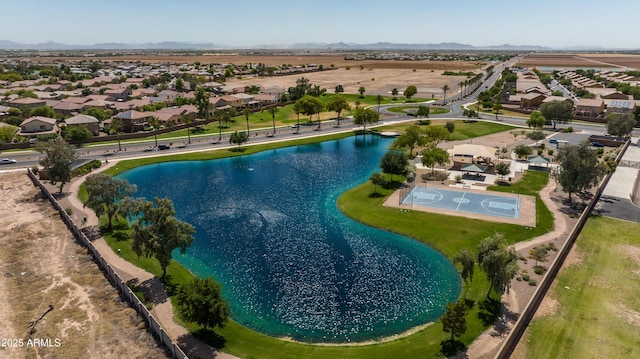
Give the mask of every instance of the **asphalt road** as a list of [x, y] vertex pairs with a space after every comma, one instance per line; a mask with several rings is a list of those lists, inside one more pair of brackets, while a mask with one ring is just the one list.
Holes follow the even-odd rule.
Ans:
[[[222, 139], [216, 134], [191, 136], [191, 143], [187, 143], [187, 137], [167, 139], [158, 139], [157, 144], [171, 144], [171, 148], [166, 150], [158, 150], [153, 137], [135, 142], [128, 141], [122, 144], [123, 149], [119, 150], [118, 144], [100, 144], [83, 146], [78, 148], [79, 160], [92, 160], [96, 159], [104, 161], [111, 159], [123, 159], [202, 151], [231, 146], [229, 142], [229, 133], [223, 134]], [[315, 125], [301, 124], [299, 130], [289, 126], [277, 127], [274, 136], [272, 128], [250, 131], [250, 139], [248, 144], [272, 141], [278, 141], [350, 131], [359, 127], [353, 124], [353, 120], [349, 118], [340, 119], [340, 126], [334, 121], [323, 122], [320, 129]], [[443, 106], [450, 110], [450, 113], [438, 115], [432, 118], [442, 118], [463, 119], [463, 105], [475, 102], [479, 93], [492, 86], [498, 79], [503, 69], [513, 65], [518, 59], [513, 59], [505, 63], [496, 64], [492, 75], [488, 78], [472, 93], [461, 99], [459, 93], [447, 99], [447, 103], [443, 105], [441, 101], [428, 101], [424, 103], [430, 106]], [[0, 158], [11, 158], [17, 160], [16, 164], [0, 165], [0, 171], [26, 168], [36, 166], [38, 162], [44, 155], [34, 150], [0, 154]], [[409, 106], [416, 106], [422, 103], [398, 104], [380, 106], [380, 113], [386, 115], [384, 122], [378, 125], [412, 120], [416, 120], [415, 117], [388, 111], [388, 107]], [[572, 123], [564, 126], [570, 126], [584, 134], [602, 134], [607, 131], [602, 125], [583, 123]], [[500, 122], [517, 126], [526, 126], [526, 119], [503, 116], [498, 116]], [[495, 116], [486, 114], [479, 114], [481, 120], [496, 121]]]

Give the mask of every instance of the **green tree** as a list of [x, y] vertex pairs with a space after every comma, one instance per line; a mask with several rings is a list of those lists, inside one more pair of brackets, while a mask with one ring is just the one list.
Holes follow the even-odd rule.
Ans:
[[426, 145], [434, 147], [438, 145], [441, 142], [450, 138], [450, 133], [445, 127], [441, 126], [429, 126], [424, 129], [426, 140]]
[[343, 87], [341, 84], [338, 84], [335, 88], [335, 93], [338, 94], [342, 93], [344, 92], [344, 88]]
[[5, 143], [10, 143], [12, 142], [19, 131], [19, 127], [8, 124], [7, 124], [3, 126], [0, 126], [0, 145], [4, 144]]
[[552, 120], [554, 129], [558, 123], [568, 123], [573, 117], [573, 109], [572, 105], [565, 101], [550, 101], [552, 102], [543, 103], [540, 108], [540, 113], [548, 120]]
[[635, 117], [631, 114], [624, 114], [610, 113], [607, 117], [607, 129], [608, 133], [615, 136], [619, 138], [630, 136], [636, 123]]
[[466, 317], [467, 309], [464, 301], [459, 301], [456, 303], [448, 303], [446, 312], [443, 315], [440, 320], [441, 320], [443, 327], [443, 331], [450, 334], [450, 341], [453, 342], [455, 341], [455, 337], [460, 337], [466, 332], [467, 328]]
[[64, 138], [68, 141], [81, 142], [92, 138], [92, 134], [86, 127], [82, 126], [66, 126], [65, 131]]
[[448, 121], [445, 123], [445, 127], [449, 133], [454, 133], [455, 129], [455, 122], [453, 121]]
[[177, 78], [175, 84], [175, 90], [178, 92], [182, 92], [185, 90], [184, 81], [182, 78]]
[[364, 86], [360, 86], [358, 89], [359, 95], [360, 93], [360, 98], [363, 98], [364, 96], [364, 94], [366, 90]]
[[501, 180], [504, 180], [504, 177], [510, 174], [510, 166], [508, 163], [504, 162], [499, 162], [499, 163], [495, 165], [495, 173], [499, 175]]
[[107, 229], [111, 229], [113, 219], [118, 213], [122, 214], [124, 199], [134, 194], [137, 189], [136, 185], [130, 184], [127, 180], [116, 178], [100, 173], [88, 175], [84, 183], [88, 196], [85, 205], [94, 211], [98, 217], [106, 214], [108, 218], [108, 224]]
[[451, 88], [447, 85], [449, 84], [446, 84], [441, 88], [443, 92], [443, 104], [446, 103], [446, 97], [447, 91]]
[[201, 87], [196, 89], [195, 94], [194, 101], [195, 105], [198, 109], [198, 117], [203, 118], [208, 120], [211, 107], [211, 103], [210, 101], [209, 94]]
[[97, 119], [100, 121], [104, 121], [110, 118], [113, 114], [112, 110], [98, 108], [96, 107], [92, 107], [83, 112], [83, 114], [95, 117]]
[[416, 116], [420, 117], [424, 117], [428, 118], [430, 113], [430, 109], [428, 106], [420, 105], [416, 111]]
[[192, 143], [191, 142], [190, 135], [190, 130], [191, 124], [193, 121], [191, 117], [189, 116], [184, 116], [183, 115], [182, 120], [186, 125], [187, 132], [188, 138], [188, 144]]
[[340, 114], [344, 111], [349, 111], [351, 108], [348, 103], [344, 97], [340, 95], [336, 95], [331, 99], [327, 105], [327, 110], [329, 111], [333, 111], [337, 113], [337, 119], [338, 123], [337, 124], [339, 128], [340, 122]]
[[299, 107], [300, 113], [305, 114], [303, 115], [309, 116], [309, 123], [313, 122], [312, 121], [312, 117], [314, 114], [318, 114], [322, 111], [323, 107], [322, 102], [318, 98], [307, 95], [295, 102], [299, 103]]
[[30, 116], [39, 116], [51, 118], [55, 118], [55, 112], [52, 107], [46, 106], [42, 106], [31, 109], [29, 113]]
[[175, 249], [179, 249], [181, 254], [185, 254], [187, 248], [190, 246], [194, 239], [195, 228], [190, 224], [182, 221], [174, 217], [176, 213], [173, 204], [171, 200], [167, 198], [154, 198], [154, 202], [141, 199], [136, 200], [133, 213], [137, 218], [132, 224], [132, 249], [138, 256], [155, 257], [159, 262], [162, 269], [162, 278], [166, 277], [166, 269], [172, 259], [172, 253]]
[[517, 255], [514, 250], [507, 247], [503, 234], [499, 233], [494, 233], [493, 235], [482, 240], [478, 247], [478, 262], [480, 266], [485, 272], [490, 283], [486, 296], [489, 299], [492, 289], [501, 295], [510, 287], [510, 282], [518, 272]]
[[474, 256], [468, 249], [464, 248], [454, 256], [453, 261], [454, 263], [458, 263], [462, 266], [461, 275], [462, 279], [466, 282], [467, 280], [471, 281], [473, 279], [475, 264]]
[[45, 154], [44, 158], [39, 161], [40, 165], [42, 165], [47, 176], [53, 185], [60, 182], [59, 193], [62, 193], [63, 186], [71, 179], [71, 165], [78, 157], [78, 155], [72, 147], [67, 145], [65, 141], [59, 138], [55, 138], [47, 142], [39, 143], [38, 147], [38, 151]]
[[558, 165], [552, 174], [555, 179], [569, 196], [569, 202], [572, 203], [572, 194], [581, 192], [595, 185], [602, 179], [606, 172], [606, 166], [598, 160], [597, 152], [591, 149], [589, 141], [585, 141], [577, 145], [567, 145], [559, 149], [556, 158]]
[[422, 146], [426, 143], [426, 139], [425, 132], [419, 125], [413, 125], [406, 128], [403, 134], [402, 134], [393, 142], [393, 147], [398, 148], [409, 147], [409, 157], [413, 159], [413, 151], [417, 146]]
[[435, 173], [435, 165], [443, 166], [449, 162], [449, 155], [447, 151], [443, 149], [436, 147], [429, 147], [423, 151], [423, 155], [421, 161], [423, 165], [432, 169], [432, 173]]
[[528, 127], [532, 128], [535, 130], [542, 130], [546, 122], [546, 118], [544, 117], [540, 111], [536, 110], [531, 113], [529, 118], [526, 123]]
[[111, 121], [109, 128], [109, 133], [112, 134], [116, 134], [117, 136], [118, 145], [119, 149], [117, 150], [121, 151], [122, 150], [121, 143], [119, 135], [123, 127], [123, 124], [121, 120], [117, 118], [113, 118]]
[[220, 284], [212, 278], [196, 278], [192, 282], [181, 285], [177, 294], [177, 304], [180, 315], [184, 320], [198, 324], [203, 326], [205, 330], [216, 327], [223, 328], [227, 321], [230, 313], [230, 308], [228, 304], [222, 297]]
[[374, 185], [374, 192], [377, 193], [377, 186], [383, 186], [386, 184], [386, 180], [384, 176], [381, 172], [376, 172], [371, 175], [369, 179]]
[[355, 111], [353, 116], [354, 120], [354, 124], [359, 125], [363, 125], [363, 131], [366, 136], [366, 125], [378, 122], [379, 118], [379, 114], [375, 111], [368, 108], [357, 108]]
[[406, 152], [402, 151], [394, 150], [390, 150], [385, 153], [381, 159], [379, 166], [385, 174], [386, 173], [391, 174], [391, 179], [393, 182], [393, 175], [405, 175], [407, 168], [408, 156]]
[[241, 132], [235, 131], [235, 132], [231, 134], [229, 139], [231, 144], [236, 144], [239, 146], [248, 141], [248, 137], [246, 133], [245, 132]]
[[523, 144], [520, 144], [514, 148], [514, 152], [517, 156], [519, 158], [525, 158], [525, 159], [533, 153], [533, 151], [531, 147]]
[[397, 100], [397, 97], [399, 92], [397, 88], [393, 88], [391, 92], [392, 96], [393, 96], [393, 100]]
[[404, 95], [407, 99], [407, 101], [410, 101], [413, 96], [417, 94], [418, 91], [417, 90], [416, 86], [412, 85], [409, 85], [404, 91]]

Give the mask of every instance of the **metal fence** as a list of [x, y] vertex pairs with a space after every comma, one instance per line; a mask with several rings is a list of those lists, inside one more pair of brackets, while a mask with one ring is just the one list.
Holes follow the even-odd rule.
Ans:
[[78, 242], [79, 242], [88, 249], [94, 260], [112, 285], [117, 288], [126, 299], [131, 307], [135, 309], [140, 316], [144, 318], [152, 334], [156, 336], [160, 342], [164, 344], [172, 354], [172, 358], [179, 359], [184, 359], [189, 358], [165, 331], [160, 324], [127, 285], [112, 267], [101, 255], [95, 247], [82, 231], [76, 225], [71, 218], [47, 189], [29, 168], [26, 173], [32, 181], [43, 193], [47, 197], [54, 207], [60, 214], [61, 218]]
[[[558, 273], [560, 269], [593, 209], [598, 202], [603, 192], [613, 173], [607, 175], [598, 186], [595, 194], [579, 218], [576, 224], [570, 233], [567, 240], [560, 249], [558, 254], [543, 277], [531, 298], [508, 335], [494, 358], [497, 359], [504, 359], [509, 358], [515, 349], [523, 334], [541, 303]], [[628, 140], [616, 158], [616, 163], [619, 163], [630, 143]]]

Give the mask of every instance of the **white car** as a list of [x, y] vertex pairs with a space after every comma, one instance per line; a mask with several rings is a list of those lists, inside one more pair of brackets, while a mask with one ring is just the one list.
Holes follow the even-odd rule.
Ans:
[[0, 160], [0, 164], [15, 164], [16, 162], [16, 160], [7, 158], [3, 158], [1, 159]]

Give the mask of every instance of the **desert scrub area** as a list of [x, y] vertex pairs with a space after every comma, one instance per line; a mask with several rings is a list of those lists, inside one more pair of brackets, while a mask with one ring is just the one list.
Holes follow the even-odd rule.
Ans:
[[637, 223], [628, 222], [610, 218], [599, 217], [589, 219], [557, 278], [521, 342], [514, 358], [630, 358], [640, 356], [640, 284], [637, 279], [640, 274], [640, 236]]
[[121, 299], [116, 289], [112, 287], [84, 248], [75, 242], [73, 237], [51, 205], [33, 185], [24, 172], [0, 174], [0, 293], [0, 337], [4, 340], [0, 350], [0, 358], [168, 358], [164, 350], [145, 328], [145, 324], [141, 317]]

